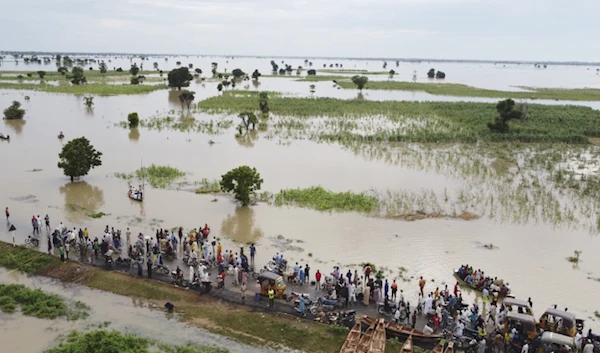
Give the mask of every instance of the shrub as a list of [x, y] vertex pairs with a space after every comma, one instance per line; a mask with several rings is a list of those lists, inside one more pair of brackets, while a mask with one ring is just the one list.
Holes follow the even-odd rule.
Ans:
[[128, 118], [129, 127], [132, 128], [136, 128], [139, 124], [139, 117], [137, 113], [135, 112], [129, 114], [127, 120]]
[[4, 115], [5, 119], [10, 120], [22, 119], [24, 117], [25, 111], [26, 110], [19, 108], [21, 107], [21, 103], [17, 101], [13, 101], [10, 107], [6, 108], [4, 111]]

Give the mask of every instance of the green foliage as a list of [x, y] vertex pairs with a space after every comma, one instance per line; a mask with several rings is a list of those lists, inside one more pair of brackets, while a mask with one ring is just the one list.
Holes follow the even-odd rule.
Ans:
[[40, 79], [44, 79], [44, 78], [46, 74], [46, 72], [41, 70], [37, 71], [37, 73], [40, 78]]
[[178, 96], [179, 99], [182, 105], [182, 111], [185, 103], [185, 106], [186, 104], [189, 112], [190, 108], [190, 107], [195, 98], [195, 92], [187, 90], [183, 90]]
[[368, 266], [371, 267], [371, 273], [377, 273], [377, 269], [375, 265], [373, 263], [367, 262], [362, 262], [364, 263], [360, 263], [359, 266], [364, 269], [365, 268]]
[[108, 70], [106, 63], [103, 60], [99, 65], [99, 70], [101, 74], [106, 74]]
[[524, 117], [524, 113], [522, 110], [515, 108], [515, 102], [511, 99], [507, 99], [502, 101], [498, 102], [496, 108], [499, 114], [496, 118], [494, 123], [488, 123], [488, 127], [492, 132], [506, 133], [509, 131], [509, 127], [508, 122], [511, 120], [520, 120]]
[[185, 346], [174, 346], [130, 334], [125, 334], [115, 331], [98, 330], [89, 332], [81, 333], [77, 331], [71, 332], [64, 341], [60, 343], [57, 347], [47, 350], [46, 353], [141, 353], [151, 353], [155, 352], [170, 353], [228, 353], [228, 349], [206, 346], [189, 344]]
[[176, 87], [180, 90], [183, 87], [188, 87], [192, 79], [193, 81], [193, 76], [189, 73], [189, 69], [186, 67], [182, 67], [171, 70], [169, 73], [168, 76], [169, 87]]
[[366, 213], [372, 213], [379, 210], [379, 202], [377, 197], [368, 195], [364, 193], [355, 193], [350, 191], [337, 193], [326, 189], [320, 186], [301, 189], [289, 189], [281, 190], [274, 198], [274, 203], [279, 206], [282, 205], [293, 205], [315, 209], [321, 211], [354, 211]]
[[84, 72], [83, 68], [79, 67], [73, 67], [71, 74], [67, 77], [71, 79], [71, 83], [76, 84], [74, 85], [79, 85], [83, 83], [86, 83], [87, 81], [86, 77], [84, 77]]
[[202, 74], [202, 70], [200, 68], [196, 68], [194, 71], [196, 72], [195, 76], [197, 76], [197, 77], [201, 75]]
[[139, 71], [140, 71], [140, 70], [137, 65], [138, 64], [133, 64], [130, 69], [129, 72], [132, 76], [137, 76]]
[[101, 212], [97, 212], [88, 214], [89, 217], [92, 218], [97, 219], [101, 218], [106, 215], [107, 215], [106, 213], [99, 211]]
[[186, 174], [176, 168], [168, 166], [160, 166], [152, 164], [148, 167], [141, 168], [135, 171], [136, 177], [140, 180], [147, 180], [152, 187], [159, 188], [165, 188], [171, 185], [173, 182], [182, 177]]
[[264, 114], [268, 114], [269, 113], [268, 98], [268, 93], [266, 92], [261, 92], [259, 95], [259, 107], [260, 111]]
[[69, 177], [72, 181], [76, 178], [87, 175], [91, 169], [102, 164], [101, 159], [102, 153], [94, 149], [94, 148], [84, 136], [70, 141], [65, 145], [59, 155], [60, 160], [58, 163], [58, 167], [62, 169], [65, 175]]
[[220, 188], [220, 182], [217, 180], [209, 180], [205, 178], [204, 178], [199, 182], [194, 185], [198, 186], [195, 192], [196, 194], [200, 194], [217, 193], [221, 191]]
[[48, 319], [55, 319], [59, 317], [64, 317], [75, 320], [82, 317], [86, 317], [89, 307], [81, 302], [73, 309], [68, 306], [65, 301], [55, 294], [49, 294], [44, 292], [40, 289], [31, 289], [23, 285], [17, 284], [0, 284], [0, 310], [6, 313], [14, 313], [19, 305], [21, 310], [24, 315]]
[[352, 82], [356, 85], [358, 89], [362, 91], [363, 87], [364, 88], [368, 81], [368, 78], [369, 77], [356, 75], [351, 78]]
[[140, 76], [132, 76], [130, 79], [130, 83], [133, 85], [137, 85], [141, 83], [143, 81], [140, 78]]
[[240, 78], [244, 76], [245, 74], [241, 69], [237, 68], [233, 70], [232, 73], [235, 78]]
[[84, 97], [84, 104], [89, 108], [91, 108], [93, 105], [94, 104], [93, 99], [95, 97], [91, 96], [88, 96]]
[[17, 101], [13, 101], [11, 105], [3, 111], [4, 115], [4, 119], [9, 120], [23, 119], [25, 112], [25, 110], [20, 108], [21, 107], [21, 103]]
[[582, 252], [581, 250], [575, 250], [574, 253], [574, 255], [567, 258], [569, 262], [576, 264], [580, 263], [579, 262], [579, 259]]
[[434, 78], [435, 74], [435, 70], [436, 69], [432, 68], [428, 71], [427, 76], [430, 78]]
[[217, 86], [218, 91], [220, 92], [222, 91], [224, 87], [222, 83], [219, 83]]
[[129, 128], [137, 128], [139, 124], [139, 117], [137, 112], [133, 112], [133, 113], [128, 114], [128, 119], [127, 117]]
[[21, 246], [13, 247], [11, 244], [0, 242], [0, 266], [11, 269], [17, 269], [26, 273], [38, 273], [39, 271], [48, 267], [56, 266], [60, 264], [60, 260], [53, 256], [39, 253], [39, 252]]
[[[516, 141], [528, 143], [553, 142], [560, 142], [572, 144], [588, 144], [588, 137], [600, 137], [600, 112], [589, 107], [529, 104], [527, 119], [512, 121], [510, 132], [503, 134], [492, 133], [487, 126], [490, 116], [497, 114], [496, 105], [490, 103], [458, 102], [363, 101], [326, 98], [308, 98], [286, 97], [271, 92], [269, 102], [270, 111], [273, 115], [291, 117], [299, 123], [308, 118], [329, 117], [350, 126], [345, 131], [333, 133], [319, 132], [319, 140], [373, 142], [377, 141], [394, 142], [417, 142], [428, 143], [461, 142], [472, 143], [482, 140], [494, 142], [505, 141]], [[199, 106], [202, 110], [217, 113], [227, 112], [233, 114], [255, 110], [258, 92], [240, 91], [232, 91], [200, 102]], [[408, 125], [410, 128], [388, 128], [371, 133], [355, 132], [357, 119], [376, 119], [380, 120], [384, 118], [394, 124]]]
[[228, 172], [222, 176], [220, 184], [222, 192], [233, 192], [236, 200], [240, 201], [244, 206], [249, 204], [251, 201], [251, 196], [254, 196], [256, 191], [260, 190], [263, 181], [260, 177], [260, 175], [255, 168], [251, 168], [247, 166], [240, 166]]
[[252, 74], [252, 79], [256, 81], [257, 80], [258, 80], [261, 75], [261, 74], [256, 68]]
[[250, 126], [252, 126], [252, 130], [256, 130], [255, 129], [256, 124], [258, 124], [258, 120], [255, 114], [251, 112], [242, 112], [237, 116], [241, 119], [246, 130], [247, 131], [249, 130]]

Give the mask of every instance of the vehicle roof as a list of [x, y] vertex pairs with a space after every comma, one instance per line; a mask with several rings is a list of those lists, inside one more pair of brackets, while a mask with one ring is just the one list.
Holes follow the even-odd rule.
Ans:
[[534, 317], [530, 315], [523, 314], [511, 312], [509, 312], [506, 316], [507, 319], [514, 319], [518, 321], [529, 322], [535, 325], [536, 322]]
[[570, 346], [574, 346], [574, 340], [572, 337], [557, 333], [551, 332], [543, 332], [542, 336], [541, 337], [541, 342], [544, 343], [551, 343]]
[[280, 275], [269, 271], [265, 271], [259, 274], [259, 281], [262, 277], [262, 279], [268, 279], [275, 280], [283, 276]]
[[508, 297], [504, 299], [503, 302], [506, 305], [512, 305], [525, 307], [530, 308], [530, 307], [529, 303], [523, 300]]
[[576, 319], [575, 315], [573, 313], [567, 312], [563, 310], [553, 309], [555, 308], [551, 308], [547, 309], [544, 315], [549, 314], [554, 316], [559, 317], [565, 320], [571, 321], [575, 324]]

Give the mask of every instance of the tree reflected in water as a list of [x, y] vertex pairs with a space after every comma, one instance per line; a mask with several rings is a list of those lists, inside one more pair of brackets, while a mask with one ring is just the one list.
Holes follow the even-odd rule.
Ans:
[[59, 187], [59, 192], [65, 196], [65, 211], [68, 222], [80, 222], [86, 218], [88, 213], [96, 212], [104, 205], [103, 192], [100, 188], [91, 185], [84, 181], [78, 181], [76, 182], [70, 182]]
[[4, 120], [5, 125], [6, 125], [12, 129], [19, 136], [22, 132], [23, 128], [26, 123], [26, 120], [22, 119], [15, 119], [13, 120]]
[[234, 214], [224, 219], [221, 225], [221, 235], [227, 237], [236, 242], [246, 244], [258, 241], [263, 236], [263, 232], [255, 223], [255, 219], [254, 210], [250, 207], [237, 207]]
[[131, 128], [128, 135], [129, 139], [136, 142], [138, 141], [140, 137], [140, 133], [138, 128]]
[[252, 130], [245, 133], [241, 136], [235, 138], [239, 145], [249, 148], [253, 147], [255, 142], [258, 140], [258, 131], [252, 131]]

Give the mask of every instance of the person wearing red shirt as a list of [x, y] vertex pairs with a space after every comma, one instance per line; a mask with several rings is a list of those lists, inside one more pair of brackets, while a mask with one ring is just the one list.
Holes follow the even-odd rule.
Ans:
[[320, 290], [321, 288], [321, 274], [319, 270], [317, 270], [315, 274], [316, 286], [316, 290]]
[[456, 297], [458, 297], [459, 288], [458, 290], [459, 283], [457, 281], [456, 284], [454, 286], [454, 290], [453, 290], [455, 298]]

